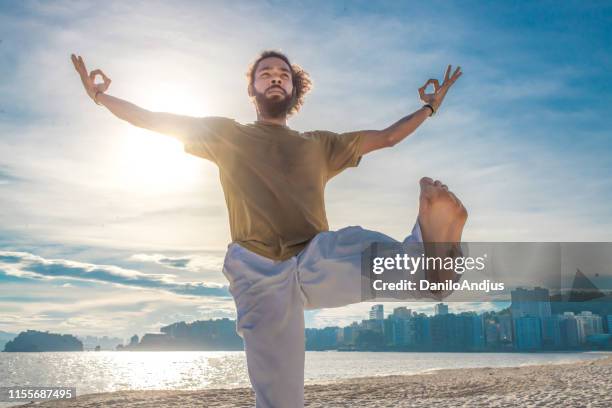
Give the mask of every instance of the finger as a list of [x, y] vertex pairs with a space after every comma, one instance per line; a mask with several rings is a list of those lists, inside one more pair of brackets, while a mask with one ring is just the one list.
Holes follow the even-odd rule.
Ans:
[[80, 74], [82, 74], [81, 69], [80, 63], [77, 58], [73, 53], [71, 56], [71, 59], [73, 63], [75, 70]]
[[[98, 69], [91, 71], [89, 77], [92, 85], [95, 87], [97, 91], [104, 92], [109, 88], [111, 80], [106, 76], [102, 70]], [[100, 75], [103, 79], [103, 83], [95, 83], [95, 79], [96, 75]]]
[[454, 84], [457, 79], [462, 75], [462, 72], [460, 71], [460, 67], [458, 67], [453, 74], [450, 80], [444, 84], [443, 83], [443, 87], [450, 88], [450, 86]]
[[88, 91], [93, 85], [93, 80], [92, 80], [88, 77], [87, 72], [84, 68], [82, 64], [78, 63], [79, 66], [78, 71], [83, 85]]
[[105, 92], [109, 87], [111, 82], [112, 82], [110, 78], [109, 78], [105, 75], [102, 73], [104, 80], [104, 88], [103, 92]]
[[444, 184], [442, 184], [441, 187], [442, 188], [447, 191], [448, 191], [448, 186]]
[[106, 74], [100, 69], [93, 70], [91, 74], [98, 74], [102, 76], [103, 80], [110, 80]]
[[88, 79], [86, 71], [84, 70], [82, 65], [78, 59], [77, 60], [77, 70], [84, 85], [87, 86], [88, 82]]
[[85, 64], [81, 56], [78, 57], [81, 64], [82, 68], [86, 75], [87, 75], [87, 71], [88, 72]]
[[76, 56], [73, 54], [71, 54], [71, 60], [73, 64], [73, 65], [78, 72], [78, 70]]
[[425, 90], [425, 86], [418, 88], [419, 94], [419, 95], [421, 99], [425, 97], [424, 90]]
[[450, 82], [453, 83], [460, 77], [462, 73], [461, 71], [461, 67], [457, 67], [457, 69], [456, 69], [451, 77]]
[[451, 85], [454, 85], [455, 81], [460, 77], [462, 73], [461, 72], [455, 76], [453, 76], [449, 82], [448, 81], [447, 88], [450, 88]]
[[98, 75], [102, 76], [104, 82], [106, 82], [109, 78], [104, 74], [102, 70], [98, 69], [94, 70], [90, 72], [89, 76], [92, 81], [94, 81], [96, 75]]
[[111, 80], [103, 71], [100, 71], [101, 74], [103, 78], [104, 82], [110, 84]]
[[430, 83], [434, 85], [434, 92], [437, 92], [440, 88], [439, 80], [431, 78], [433, 79], [430, 79], [424, 84], [423, 89], [424, 90], [427, 88]]
[[451, 65], [449, 64], [446, 71], [444, 79], [444, 82], [448, 81], [449, 77], [450, 77]]
[[82, 81], [83, 79], [83, 73], [80, 65], [78, 61], [75, 56], [73, 61], [74, 67], [76, 71], [79, 75]]
[[461, 67], [459, 66], [454, 72], [452, 76], [453, 80], [455, 80], [460, 76], [462, 72], [461, 71]]
[[77, 56], [77, 63], [79, 71], [82, 77], [87, 77], [87, 72], [84, 64], [81, 57], [79, 56]]
[[89, 73], [89, 78], [93, 81], [91, 82], [95, 82], [95, 78], [97, 74], [101, 74], [101, 71], [99, 69], [95, 69], [97, 70], [94, 70]]
[[440, 88], [440, 85], [438, 80], [436, 79], [432, 79], [432, 82], [434, 86], [434, 92], [438, 92]]

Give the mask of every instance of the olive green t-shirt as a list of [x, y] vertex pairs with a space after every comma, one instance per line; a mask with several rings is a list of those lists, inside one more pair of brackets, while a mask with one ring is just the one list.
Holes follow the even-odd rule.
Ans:
[[357, 166], [361, 158], [359, 154], [360, 135], [356, 133], [340, 134], [328, 131], [298, 132], [285, 126], [256, 122], [252, 124], [241, 124], [231, 119], [220, 117], [197, 118], [198, 123], [183, 139], [185, 152], [213, 161], [217, 164], [228, 210], [232, 240], [258, 254], [274, 260], [285, 260], [299, 253], [317, 233], [328, 230], [324, 201], [324, 189], [327, 181], [348, 167]]

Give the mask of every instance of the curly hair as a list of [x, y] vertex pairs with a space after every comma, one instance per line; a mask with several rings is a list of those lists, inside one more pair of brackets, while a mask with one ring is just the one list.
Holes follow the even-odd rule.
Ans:
[[304, 103], [305, 96], [312, 88], [312, 81], [309, 74], [297, 64], [291, 64], [287, 56], [279, 51], [270, 50], [266, 50], [261, 53], [249, 67], [246, 73], [246, 75], [249, 85], [253, 85], [258, 64], [264, 59], [272, 57], [281, 59], [287, 63], [291, 70], [292, 82], [295, 92], [291, 105], [288, 112], [288, 116], [292, 115], [298, 112]]

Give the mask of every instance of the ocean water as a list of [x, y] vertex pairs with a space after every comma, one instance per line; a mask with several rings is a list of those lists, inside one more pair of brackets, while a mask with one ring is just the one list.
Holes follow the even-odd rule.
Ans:
[[[0, 386], [53, 386], [76, 387], [77, 395], [100, 392], [137, 389], [173, 389], [190, 390], [208, 388], [225, 388], [249, 386], [244, 352], [129, 352], [103, 351], [94, 352], [0, 353]], [[306, 352], [305, 383], [326, 382], [345, 378], [420, 373], [438, 369], [478, 367], [496, 367], [562, 363], [601, 358], [611, 354], [602, 352], [568, 353], [411, 353], [386, 352]], [[16, 404], [0, 403], [0, 407], [7, 407]]]

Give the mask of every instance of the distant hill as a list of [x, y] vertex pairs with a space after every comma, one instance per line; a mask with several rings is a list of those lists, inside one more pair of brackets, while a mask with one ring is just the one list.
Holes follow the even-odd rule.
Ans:
[[7, 342], [4, 347], [4, 352], [35, 352], [58, 351], [83, 351], [83, 346], [82, 342], [72, 335], [66, 334], [64, 335], [32, 330], [28, 330], [18, 334], [14, 339]]
[[0, 330], [0, 350], [3, 350], [6, 343], [16, 337], [17, 335], [16, 333], [12, 333], [6, 332]]
[[216, 320], [196, 321], [191, 323], [179, 322], [160, 328], [161, 333], [146, 333], [139, 342], [138, 336], [133, 336], [129, 344], [125, 346], [118, 346], [117, 350], [128, 350], [132, 351], [137, 350], [162, 351], [180, 350], [184, 351], [243, 350], [244, 348], [242, 340], [236, 333], [236, 321], [225, 318]]

